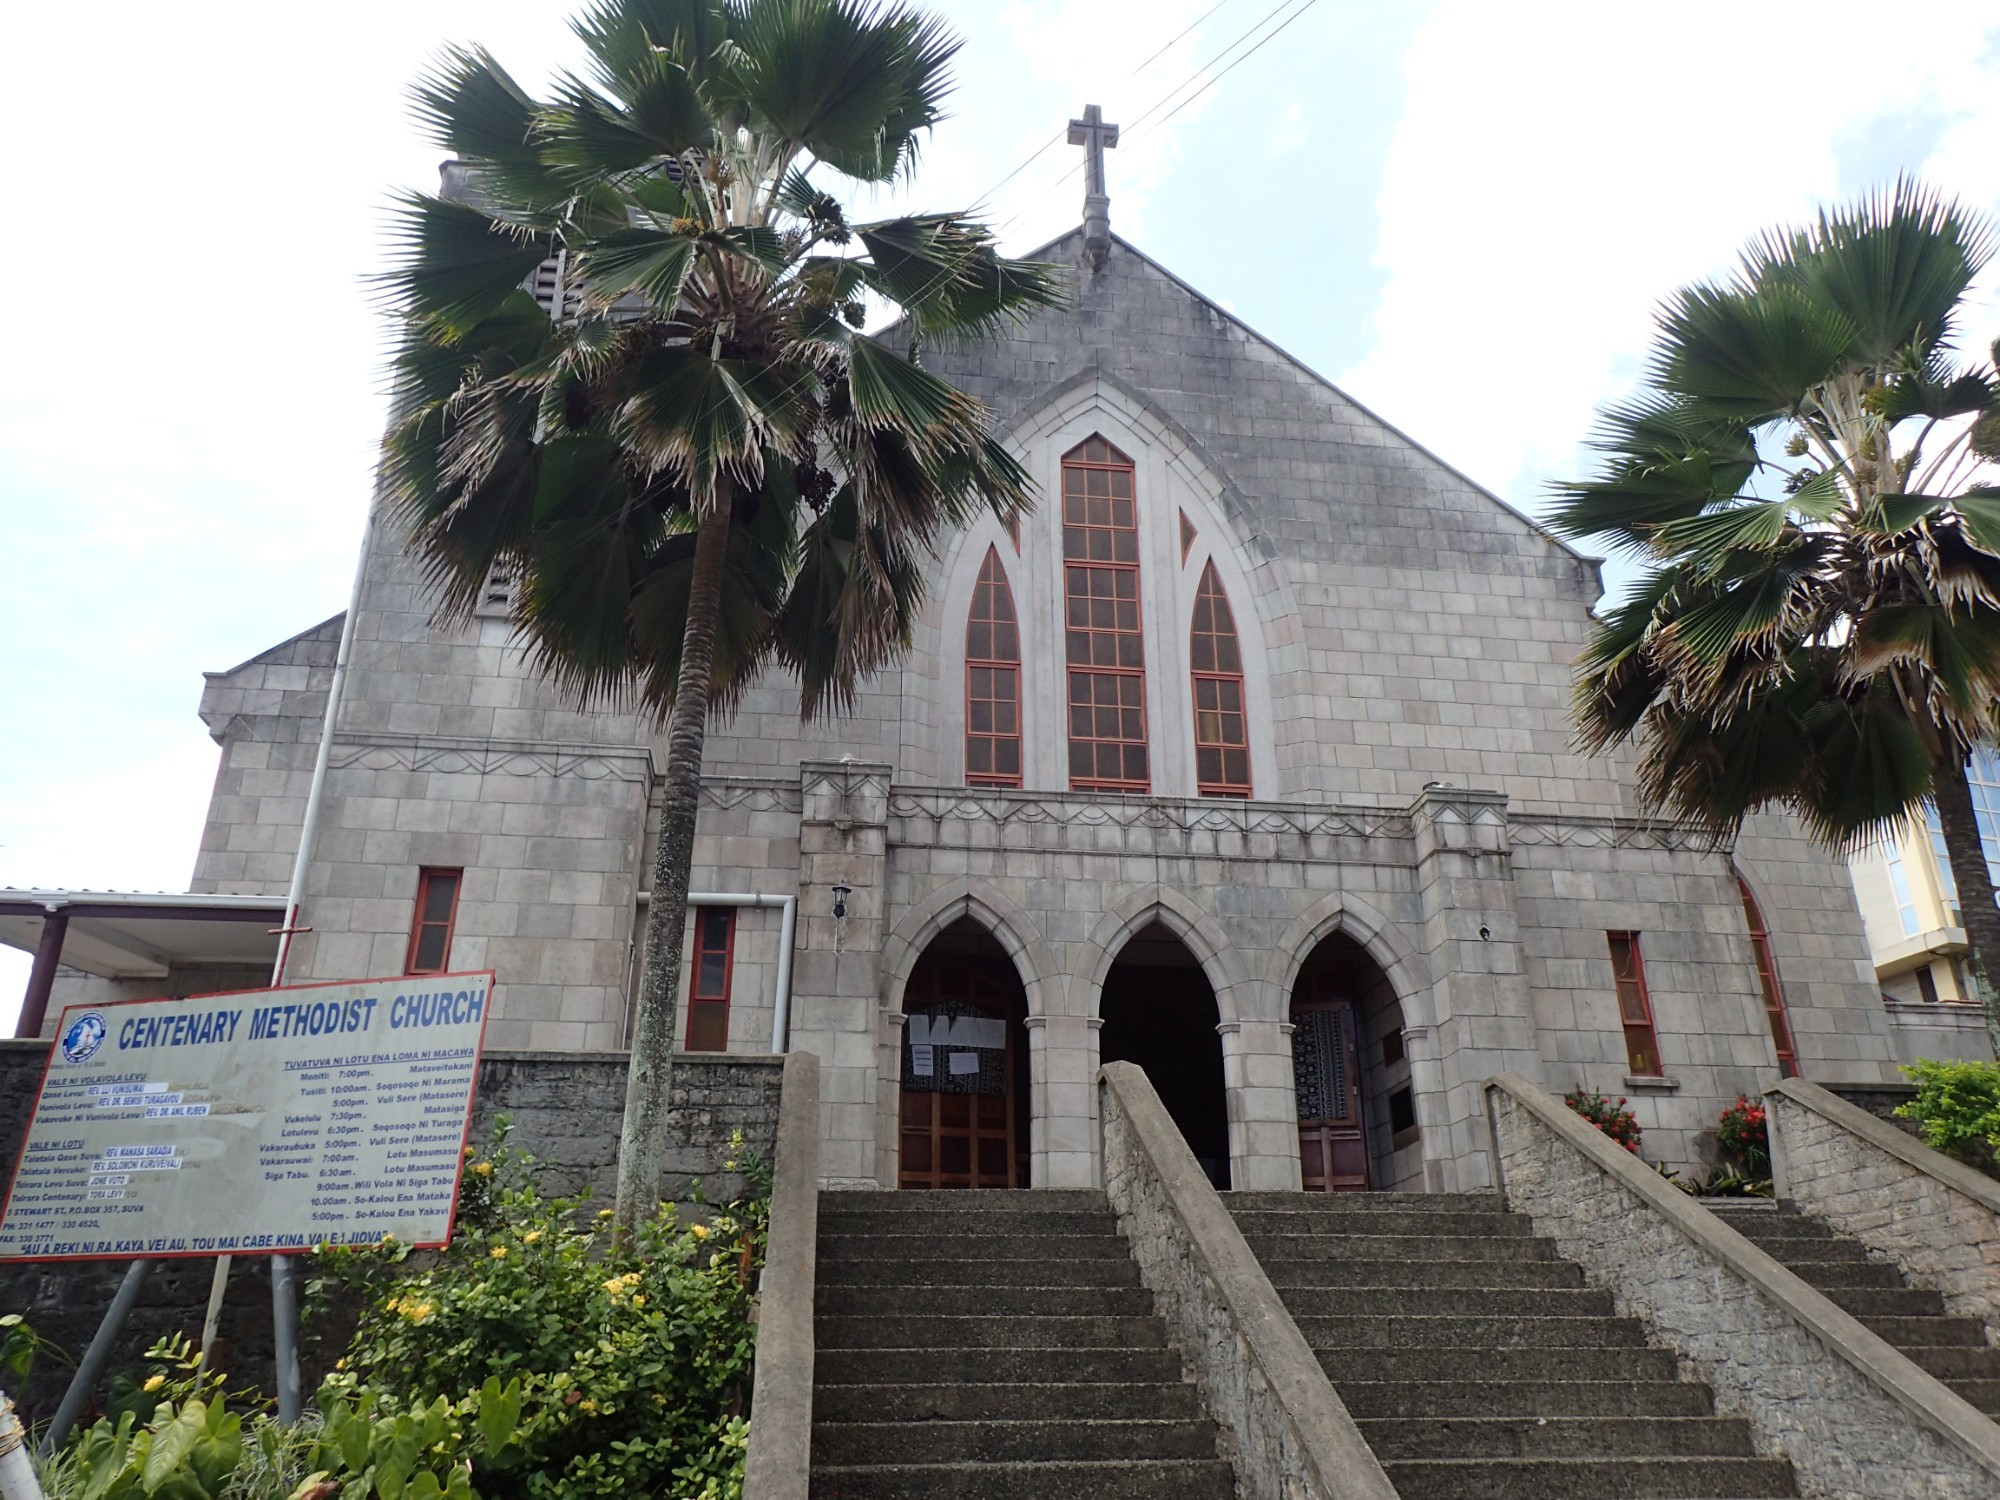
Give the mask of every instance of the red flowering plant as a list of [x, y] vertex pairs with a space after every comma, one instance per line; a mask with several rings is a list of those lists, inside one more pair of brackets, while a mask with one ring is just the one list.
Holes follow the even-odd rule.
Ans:
[[1772, 1173], [1766, 1111], [1761, 1104], [1740, 1096], [1737, 1102], [1722, 1111], [1716, 1127], [1716, 1138], [1721, 1153], [1745, 1178], [1768, 1178]]
[[1602, 1094], [1577, 1088], [1564, 1095], [1564, 1102], [1574, 1112], [1594, 1125], [1615, 1143], [1637, 1155], [1642, 1132], [1635, 1115], [1624, 1097], [1612, 1099]]

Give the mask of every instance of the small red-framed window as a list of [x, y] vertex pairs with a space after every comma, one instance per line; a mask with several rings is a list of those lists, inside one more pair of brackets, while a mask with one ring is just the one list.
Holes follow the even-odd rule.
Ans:
[[1781, 1076], [1787, 1078], [1797, 1076], [1796, 1052], [1789, 1026], [1777, 966], [1769, 932], [1758, 904], [1746, 881], [1738, 874], [1737, 883], [1750, 934], [1759, 983]]
[[1021, 681], [1019, 631], [1014, 601], [997, 549], [990, 547], [981, 569], [967, 621], [967, 656], [965, 778], [969, 786], [1018, 787], [1022, 784]]
[[693, 907], [694, 939], [691, 956], [687, 1006], [688, 1016], [685, 1049], [690, 1052], [724, 1052], [728, 1050], [729, 1008], [733, 968], [733, 945], [737, 913], [735, 907]]
[[413, 975], [443, 973], [447, 970], [463, 873], [462, 869], [425, 867], [420, 872], [404, 973]]
[[1240, 648], [1232, 611], [1212, 560], [1205, 568], [1198, 588], [1191, 627], [1190, 654], [1194, 714], [1197, 787], [1200, 795], [1248, 798], [1251, 794], [1247, 714]]
[[1609, 932], [1607, 936], [1622, 1027], [1624, 1032], [1630, 1073], [1635, 1076], [1656, 1077], [1663, 1073], [1640, 947], [1640, 935], [1635, 932]]

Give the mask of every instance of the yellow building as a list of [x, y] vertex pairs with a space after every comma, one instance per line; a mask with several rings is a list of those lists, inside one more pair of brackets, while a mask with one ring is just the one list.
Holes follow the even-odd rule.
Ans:
[[[1934, 810], [1908, 820], [1896, 835], [1853, 856], [1850, 866], [1880, 988], [1905, 1058], [1991, 1058], [1992, 1054], [1965, 964], [1967, 945], [1955, 884]], [[2000, 879], [2000, 755], [1983, 749], [1974, 758], [1969, 777], [1986, 858]]]

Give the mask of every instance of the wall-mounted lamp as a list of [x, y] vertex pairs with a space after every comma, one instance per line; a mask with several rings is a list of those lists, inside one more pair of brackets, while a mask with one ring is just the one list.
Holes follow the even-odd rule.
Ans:
[[852, 887], [843, 880], [837, 880], [831, 889], [833, 899], [832, 914], [836, 920], [843, 920], [848, 916], [847, 902], [852, 893]]

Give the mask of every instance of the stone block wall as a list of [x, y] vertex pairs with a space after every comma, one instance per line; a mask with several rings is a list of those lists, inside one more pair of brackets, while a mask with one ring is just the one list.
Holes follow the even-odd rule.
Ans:
[[1893, 1127], [1821, 1090], [1793, 1080], [1765, 1093], [1779, 1195], [1898, 1266], [1913, 1284], [1940, 1292], [1953, 1313], [1981, 1320], [1991, 1343], [2000, 1344], [2000, 1184], [1929, 1149]]
[[1665, 1186], [1547, 1095], [1535, 1102], [1533, 1087], [1520, 1080], [1498, 1080], [1486, 1090], [1501, 1182], [1509, 1209], [1526, 1213], [1563, 1256], [1581, 1264], [1590, 1283], [1609, 1291], [1620, 1314], [1642, 1318], [1656, 1341], [1676, 1351], [1688, 1371], [1714, 1388], [1718, 1413], [1746, 1418], [1762, 1452], [1791, 1459], [1803, 1494], [1859, 1500], [1973, 1500], [2000, 1487], [2000, 1451], [1991, 1422], [1698, 1206]]
[[[588, 1188], [607, 1201], [613, 1188], [626, 1073], [626, 1055], [488, 1051], [482, 1060], [472, 1134], [476, 1144], [489, 1140], [495, 1117], [506, 1113], [513, 1121], [512, 1144], [543, 1161], [545, 1185], [566, 1195]], [[770, 1160], [775, 1148], [782, 1068], [778, 1056], [688, 1056], [677, 1060], [669, 1119], [674, 1136], [661, 1193], [683, 1201], [697, 1177], [707, 1202], [724, 1202], [742, 1192], [742, 1178], [721, 1171], [733, 1132], [741, 1129], [745, 1144]], [[20, 1312], [41, 1335], [77, 1357], [87, 1345], [126, 1270], [125, 1262], [0, 1263], [0, 1313]], [[111, 1369], [140, 1370], [146, 1348], [171, 1333], [198, 1337], [215, 1264], [210, 1258], [157, 1260], [111, 1361]], [[220, 1325], [231, 1379], [272, 1390], [269, 1264], [264, 1256], [236, 1258]], [[47, 1054], [48, 1042], [0, 1041], [0, 1162], [11, 1180]], [[24, 1392], [16, 1392], [32, 1421], [51, 1415], [66, 1384], [65, 1371], [46, 1362]], [[322, 1367], [339, 1352], [316, 1352], [309, 1342], [305, 1353]], [[318, 1376], [308, 1368], [309, 1389]]]

